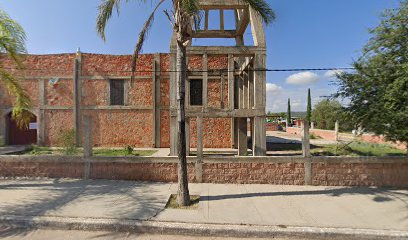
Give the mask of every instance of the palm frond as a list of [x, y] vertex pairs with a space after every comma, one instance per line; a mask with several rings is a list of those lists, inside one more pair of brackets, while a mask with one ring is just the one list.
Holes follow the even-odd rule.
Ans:
[[274, 11], [273, 11], [269, 5], [266, 0], [242, 0], [245, 2], [249, 4], [254, 10], [260, 14], [263, 20], [267, 25], [271, 23], [275, 20], [276, 16]]
[[105, 31], [106, 27], [107, 24], [111, 17], [114, 10], [116, 9], [116, 10], [119, 15], [121, 0], [103, 0], [103, 1], [98, 7], [99, 15], [98, 13], [96, 28], [97, 26], [97, 31], [101, 38], [105, 41], [106, 41]]
[[136, 66], [138, 57], [142, 49], [144, 43], [147, 37], [147, 35], [154, 21], [154, 17], [157, 10], [160, 6], [165, 0], [160, 0], [160, 1], [156, 6], [145, 23], [140, 33], [139, 34], [139, 38], [134, 50], [134, 53], [132, 57], [132, 71], [131, 82], [133, 82], [134, 77], [134, 73], [136, 70]]
[[8, 14], [1, 10], [0, 11], [0, 53], [5, 53], [11, 58], [12, 58], [19, 67], [23, 67], [21, 61], [18, 55], [27, 52], [25, 47], [26, 35], [21, 25], [14, 21]]
[[15, 96], [15, 102], [13, 108], [12, 116], [15, 120], [19, 128], [20, 127], [26, 127], [30, 121], [32, 114], [25, 110], [31, 109], [31, 101], [28, 95], [16, 78], [11, 74], [0, 68], [0, 79], [5, 85], [10, 95]]

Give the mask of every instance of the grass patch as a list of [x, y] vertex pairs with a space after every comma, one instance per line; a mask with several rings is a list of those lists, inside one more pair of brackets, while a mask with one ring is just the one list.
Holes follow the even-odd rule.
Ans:
[[179, 206], [177, 202], [177, 196], [176, 194], [172, 194], [169, 199], [167, 203], [165, 208], [176, 209], [197, 209], [199, 204], [200, 196], [196, 195], [190, 195], [190, 205], [188, 206]]
[[93, 151], [93, 155], [96, 156], [150, 156], [157, 152], [156, 150], [134, 150], [129, 153], [129, 151], [124, 149], [125, 150], [119, 149], [96, 149]]
[[310, 139], [320, 139], [322, 138], [313, 134], [310, 134]]
[[377, 144], [362, 142], [352, 142], [348, 144], [343, 144], [341, 143], [337, 144], [323, 145], [319, 145], [319, 147], [311, 150], [312, 155], [317, 156], [376, 156], [380, 157], [385, 156], [405, 156], [406, 152], [402, 150], [398, 149], [386, 144]]
[[[93, 151], [93, 155], [96, 156], [108, 156], [106, 157], [113, 156], [150, 156], [157, 152], [156, 150], [132, 150], [131, 152], [126, 149], [94, 149]], [[66, 153], [65, 149], [61, 148], [40, 147], [35, 145], [30, 149], [20, 154], [25, 155], [66, 155]], [[83, 155], [83, 149], [81, 148], [77, 148], [76, 152], [72, 155], [79, 156]]]

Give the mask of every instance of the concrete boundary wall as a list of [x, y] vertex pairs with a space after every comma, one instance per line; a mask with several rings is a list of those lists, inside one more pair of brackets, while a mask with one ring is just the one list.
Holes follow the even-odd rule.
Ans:
[[[309, 158], [295, 157], [204, 157], [202, 162], [193, 157], [188, 157], [188, 172], [190, 182], [249, 184], [303, 185], [309, 181], [313, 185], [336, 186], [353, 186], [408, 187], [408, 158], [398, 157], [316, 157]], [[95, 157], [89, 158], [61, 156], [0, 156], [0, 177], [6, 178], [25, 177], [72, 178], [84, 178], [88, 176], [92, 179], [101, 179], [173, 182], [177, 182], [177, 157]]]

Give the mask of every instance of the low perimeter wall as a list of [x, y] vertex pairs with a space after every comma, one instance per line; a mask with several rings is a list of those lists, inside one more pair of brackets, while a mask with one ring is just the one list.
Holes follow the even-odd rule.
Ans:
[[[336, 136], [335, 131], [330, 130], [316, 129], [309, 129], [310, 134], [312, 134], [316, 136], [327, 140], [331, 140], [335, 141], [336, 140]], [[293, 127], [288, 127], [287, 129], [286, 127], [286, 132], [290, 134], [299, 135], [300, 137], [302, 129], [301, 128]]]
[[[315, 157], [308, 159], [300, 157], [237, 157], [205, 158], [202, 162], [191, 156], [188, 160], [188, 172], [190, 182], [219, 183], [252, 184], [304, 185], [305, 184], [331, 186], [373, 186], [408, 187], [408, 158], [396, 157], [379, 158], [375, 157]], [[173, 157], [156, 158], [152, 157], [95, 157], [88, 159], [80, 157], [32, 156], [0, 156], [0, 177], [6, 178], [25, 177], [72, 178], [79, 178], [146, 181], [177, 182], [177, 158]]]

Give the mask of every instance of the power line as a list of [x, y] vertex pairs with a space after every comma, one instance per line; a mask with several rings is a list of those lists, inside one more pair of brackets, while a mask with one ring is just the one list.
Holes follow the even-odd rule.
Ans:
[[[250, 69], [250, 71], [262, 72], [291, 72], [312, 71], [328, 71], [351, 70], [355, 70], [355, 68], [351, 67], [331, 67], [329, 68], [298, 68], [276, 69]], [[227, 69], [212, 69], [208, 70], [188, 70], [188, 72], [193, 73], [214, 73], [219, 72], [226, 73], [231, 72], [235, 72], [238, 70], [230, 71]], [[151, 73], [155, 72], [160, 73], [170, 73], [179, 72], [181, 71], [173, 70], [162, 70], [158, 71], [150, 70], [136, 70], [138, 71], [134, 71], [134, 73]], [[49, 69], [27, 68], [22, 69], [12, 68], [2, 68], [6, 70], [23, 71], [49, 71], [51, 70]], [[133, 71], [129, 70], [94, 70], [94, 72], [126, 72], [130, 73]], [[54, 69], [50, 71], [67, 71], [68, 70], [60, 69]]]

